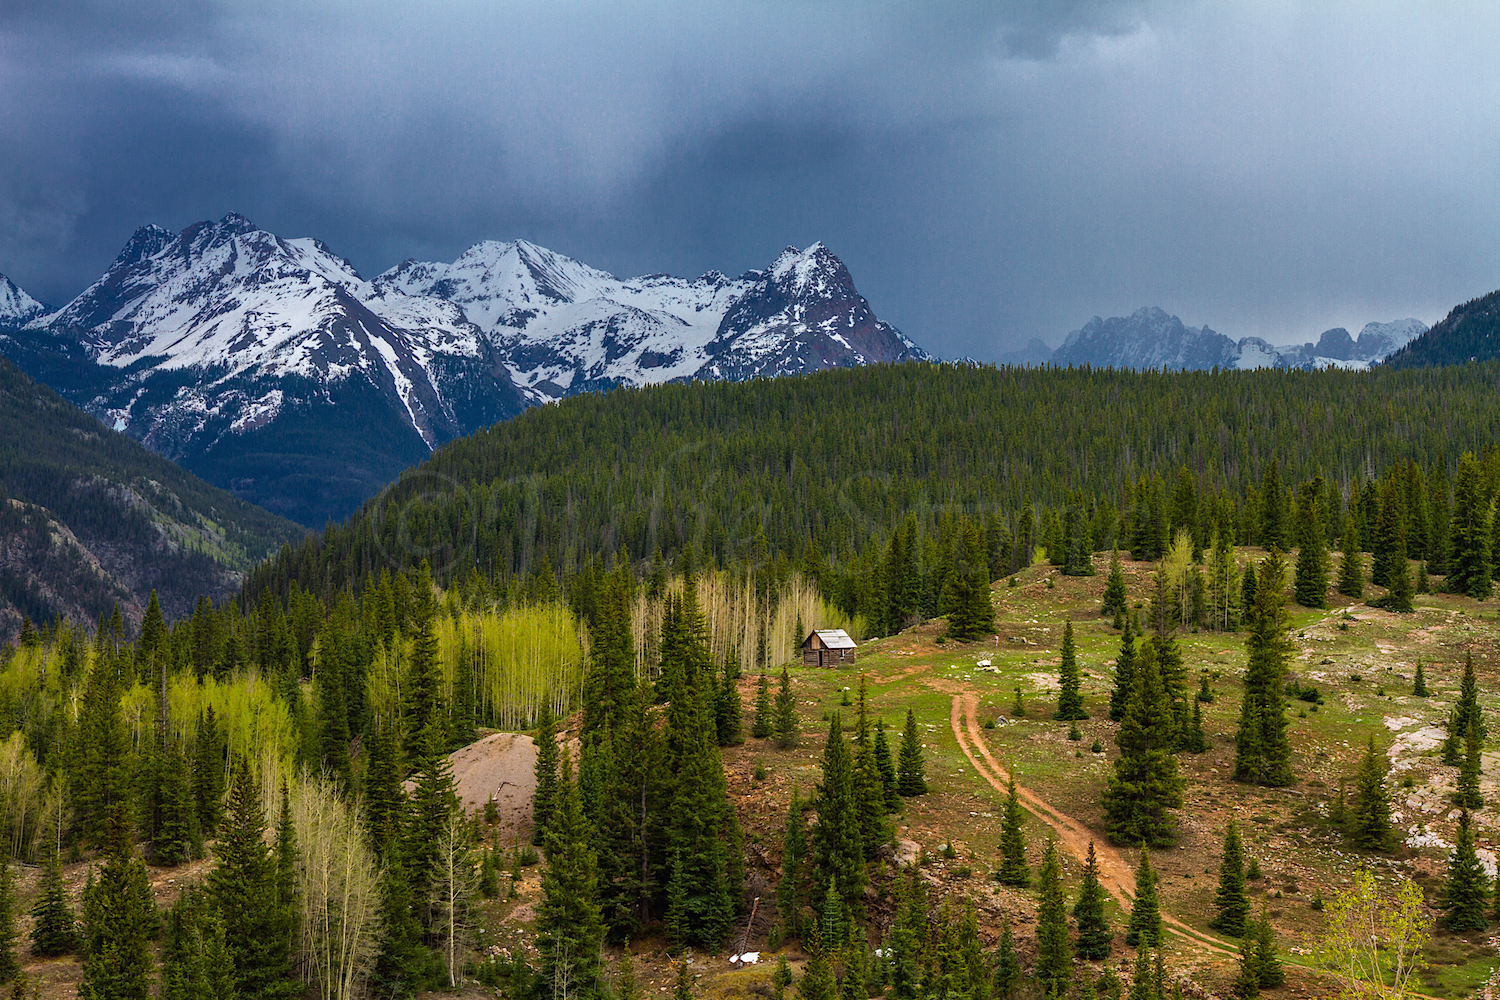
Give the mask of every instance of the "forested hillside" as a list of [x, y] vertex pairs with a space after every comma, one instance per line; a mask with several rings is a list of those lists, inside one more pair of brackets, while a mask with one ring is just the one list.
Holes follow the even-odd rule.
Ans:
[[[384, 568], [430, 560], [440, 580], [479, 576], [491, 586], [534, 574], [571, 576], [620, 555], [643, 571], [656, 558], [672, 565], [689, 547], [709, 564], [771, 569], [797, 564], [846, 610], [881, 628], [879, 566], [892, 539], [903, 533], [928, 584], [924, 608], [931, 612], [964, 518], [981, 527], [990, 580], [1030, 564], [1039, 545], [1060, 565], [1070, 547], [1089, 552], [1119, 546], [1151, 560], [1160, 556], [1179, 527], [1188, 527], [1201, 551], [1217, 526], [1237, 544], [1261, 544], [1267, 472], [1275, 465], [1274, 501], [1288, 524], [1297, 485], [1321, 477], [1323, 527], [1329, 540], [1343, 536], [1346, 510], [1354, 509], [1368, 540], [1379, 475], [1396, 475], [1410, 506], [1412, 556], [1442, 563], [1453, 466], [1464, 451], [1484, 452], [1500, 435], [1500, 409], [1492, 404], [1498, 364], [1367, 373], [1278, 371], [1166, 373], [908, 364], [742, 384], [672, 385], [583, 396], [534, 410], [442, 449], [346, 522], [259, 567], [246, 593], [284, 592], [290, 581], [325, 596]], [[1500, 484], [1500, 456], [1489, 455], [1482, 471], [1484, 497]]]
[[1425, 333], [1396, 352], [1385, 363], [1392, 368], [1407, 368], [1444, 365], [1459, 365], [1474, 361], [1488, 361], [1500, 356], [1500, 291], [1496, 291], [1456, 307], [1442, 320]]
[[277, 547], [304, 534], [303, 529], [205, 483], [120, 433], [113, 432], [0, 358], [0, 568], [0, 637], [14, 638], [25, 614], [40, 623], [61, 614], [98, 621], [118, 601], [126, 605], [131, 623], [138, 622], [153, 589], [170, 617], [188, 614], [199, 596], [217, 597], [237, 589], [242, 573]]

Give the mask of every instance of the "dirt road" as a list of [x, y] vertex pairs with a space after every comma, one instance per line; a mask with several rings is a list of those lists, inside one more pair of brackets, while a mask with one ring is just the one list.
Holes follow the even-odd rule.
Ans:
[[[1029, 789], [1018, 786], [1017, 793], [1020, 800], [1029, 810], [1049, 823], [1056, 833], [1058, 843], [1081, 862], [1085, 860], [1089, 842], [1094, 840], [1101, 885], [1123, 905], [1128, 907], [1133, 899], [1134, 881], [1134, 866], [1126, 862], [1107, 842], [1097, 839], [1082, 823], [1063, 813]], [[955, 739], [979, 775], [1003, 795], [1008, 792], [1009, 773], [991, 756], [978, 724], [978, 697], [975, 692], [966, 691], [952, 696], [950, 722]], [[1238, 950], [1162, 911], [1163, 923], [1191, 943], [1218, 953], [1238, 956]]]

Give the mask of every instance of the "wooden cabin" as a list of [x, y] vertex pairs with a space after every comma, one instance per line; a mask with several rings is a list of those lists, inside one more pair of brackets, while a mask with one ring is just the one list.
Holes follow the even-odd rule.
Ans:
[[836, 667], [851, 664], [855, 661], [857, 645], [843, 629], [816, 630], [809, 634], [801, 645], [804, 666]]

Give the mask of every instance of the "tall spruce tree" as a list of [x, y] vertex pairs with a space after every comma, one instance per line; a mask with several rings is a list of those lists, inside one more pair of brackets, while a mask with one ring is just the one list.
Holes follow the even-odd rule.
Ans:
[[1259, 540], [1263, 548], [1285, 550], [1289, 541], [1285, 523], [1285, 501], [1280, 477], [1278, 460], [1273, 458], [1264, 470], [1260, 495], [1261, 510]]
[[17, 933], [16, 922], [16, 908], [17, 904], [14, 874], [11, 870], [8, 859], [0, 859], [0, 982], [7, 982], [13, 979], [21, 969], [16, 950]]
[[1466, 452], [1460, 459], [1454, 482], [1453, 504], [1448, 542], [1450, 567], [1446, 582], [1447, 589], [1480, 600], [1487, 598], [1491, 593], [1494, 568], [1492, 562], [1492, 505], [1486, 495], [1481, 467], [1473, 454]]
[[1480, 790], [1480, 783], [1482, 764], [1482, 745], [1478, 731], [1478, 723], [1476, 719], [1471, 718], [1464, 740], [1464, 754], [1459, 769], [1455, 802], [1463, 808], [1471, 810], [1479, 809], [1484, 803]]
[[1114, 673], [1115, 677], [1110, 699], [1110, 718], [1115, 721], [1123, 720], [1134, 682], [1134, 667], [1136, 659], [1136, 644], [1131, 620], [1127, 617], [1124, 624], [1120, 650], [1117, 656]]
[[551, 817], [558, 779], [559, 753], [555, 735], [555, 721], [552, 710], [550, 697], [543, 697], [539, 715], [534, 768], [535, 781], [532, 802], [533, 834], [532, 841], [533, 845], [541, 845], [545, 842], [546, 829]]
[[1304, 607], [1327, 608], [1328, 565], [1324, 525], [1326, 519], [1324, 478], [1318, 476], [1303, 485], [1298, 491], [1296, 521], [1297, 541], [1299, 548], [1295, 574], [1294, 595], [1296, 602]]
[[1120, 626], [1124, 620], [1127, 608], [1128, 595], [1121, 564], [1119, 547], [1115, 546], [1112, 550], [1109, 570], [1101, 606], [1101, 615], [1111, 617], [1116, 627]]
[[77, 946], [77, 934], [76, 923], [58, 852], [54, 849], [48, 853], [40, 882], [38, 897], [31, 911], [33, 921], [30, 937], [32, 955], [50, 957], [72, 952]]
[[811, 864], [808, 848], [806, 823], [803, 815], [804, 805], [798, 791], [794, 787], [788, 810], [783, 840], [781, 875], [776, 888], [777, 909], [783, 931], [790, 936], [800, 936], [803, 925], [803, 907], [807, 894], [807, 885]]
[[1483, 929], [1487, 926], [1486, 907], [1489, 896], [1489, 880], [1477, 855], [1470, 811], [1466, 807], [1461, 810], [1454, 846], [1449, 859], [1447, 877], [1443, 887], [1441, 907], [1445, 911], [1444, 924], [1449, 930], [1460, 933]]
[[1422, 660], [1418, 658], [1415, 672], [1413, 680], [1412, 696], [1425, 698], [1430, 696], [1429, 690], [1426, 683], [1425, 668]]
[[1091, 961], [1109, 958], [1115, 933], [1110, 927], [1105, 911], [1106, 892], [1099, 880], [1099, 869], [1094, 843], [1090, 840], [1078, 899], [1072, 911], [1077, 930], [1076, 950], [1079, 957]]
[[1286, 979], [1284, 968], [1277, 954], [1275, 934], [1267, 914], [1265, 901], [1262, 900], [1261, 915], [1250, 932], [1253, 938], [1252, 961], [1252, 970], [1259, 987], [1263, 989], [1274, 989], [1284, 984]]
[[131, 825], [127, 817], [127, 805], [120, 801], [111, 811], [105, 842], [106, 860], [98, 880], [86, 889], [84, 902], [83, 973], [77, 994], [85, 1000], [148, 1000], [155, 966], [150, 941], [158, 921], [145, 864], [133, 854]]
[[1373, 735], [1371, 735], [1357, 774], [1356, 800], [1349, 817], [1349, 829], [1351, 842], [1361, 849], [1382, 851], [1388, 849], [1392, 840], [1389, 799], [1385, 783], [1386, 766], [1382, 755], [1377, 751]]
[[1225, 834], [1219, 872], [1219, 881], [1215, 899], [1215, 915], [1208, 926], [1231, 936], [1239, 937], [1245, 934], [1250, 915], [1250, 904], [1246, 893], [1243, 854], [1236, 823], [1231, 820]]
[[1039, 881], [1037, 928], [1037, 954], [1036, 975], [1046, 995], [1063, 996], [1071, 980], [1072, 970], [1065, 896], [1061, 881], [1061, 869], [1054, 840], [1049, 839], [1044, 852]]
[[925, 766], [914, 711], [908, 708], [898, 762], [897, 790], [902, 797], [912, 797], [926, 794], [928, 788], [925, 777]]
[[1287, 724], [1283, 689], [1285, 669], [1292, 647], [1287, 637], [1288, 621], [1283, 605], [1284, 561], [1279, 550], [1273, 548], [1259, 568], [1254, 608], [1246, 608], [1250, 633], [1247, 639], [1248, 662], [1237, 737], [1234, 780], [1272, 787], [1286, 786], [1294, 780], [1290, 765], [1290, 746], [1286, 731]]
[[1182, 781], [1174, 753], [1177, 732], [1172, 704], [1161, 681], [1153, 643], [1143, 644], [1135, 669], [1135, 684], [1115, 741], [1121, 749], [1103, 797], [1107, 833], [1112, 842], [1121, 844], [1136, 843], [1165, 846], [1176, 841], [1176, 819], [1169, 811], [1182, 805]]
[[799, 728], [795, 707], [796, 703], [788, 670], [784, 664], [781, 674], [778, 691], [774, 703], [774, 727], [777, 744], [781, 749], [789, 749], [797, 744]]
[[1060, 682], [1058, 706], [1054, 716], [1055, 720], [1066, 721], [1087, 719], [1088, 715], [1083, 709], [1083, 700], [1080, 688], [1080, 674], [1076, 658], [1076, 648], [1072, 621], [1071, 617], [1066, 620], [1061, 649]]
[[554, 791], [552, 820], [546, 830], [547, 865], [542, 878], [542, 897], [537, 910], [537, 947], [542, 957], [542, 976], [553, 997], [592, 994], [598, 986], [603, 935], [603, 922], [598, 901], [598, 875], [595, 852], [590, 845], [591, 834], [569, 766], [565, 761]]
[[762, 669], [757, 681], [756, 695], [751, 733], [752, 737], [762, 740], [769, 737], [774, 733], [772, 706], [769, 688], [769, 682], [766, 673]]
[[[856, 789], [855, 763], [842, 733], [839, 716], [836, 712], [832, 715], [823, 754], [822, 776], [815, 801], [819, 822], [813, 830], [813, 848], [815, 869], [821, 877], [814, 885], [815, 890], [822, 890], [821, 878], [829, 879], [836, 887], [843, 905], [853, 907], [865, 885], [865, 853], [861, 835], [861, 818]], [[820, 913], [827, 907], [815, 899], [814, 904]]]
[[283, 908], [277, 866], [264, 840], [266, 821], [258, 782], [250, 763], [242, 759], [236, 763], [227, 810], [215, 852], [217, 864], [208, 877], [209, 895], [224, 918], [227, 944], [234, 957], [235, 983], [241, 1000], [289, 1000], [302, 992], [291, 968], [292, 926]]
[[1025, 840], [1023, 829], [1024, 813], [1020, 804], [1014, 772], [1009, 776], [1007, 797], [1002, 820], [1001, 847], [1002, 861], [995, 878], [1002, 884], [1018, 888], [1028, 888], [1031, 881], [1030, 871], [1027, 863]]
[[1488, 734], [1478, 702], [1477, 678], [1471, 651], [1467, 655], [1458, 699], [1450, 713], [1447, 724], [1447, 735], [1443, 744], [1443, 764], [1450, 766], [1457, 766], [1462, 762], [1463, 742], [1471, 724], [1476, 728], [1479, 742], [1482, 746]]
[[981, 529], [965, 517], [958, 527], [958, 552], [948, 572], [948, 579], [944, 586], [944, 606], [949, 609], [948, 636], [961, 641], [973, 641], [990, 633], [994, 626], [994, 610], [991, 596], [987, 554]]
[[585, 679], [582, 734], [588, 737], [605, 730], [618, 731], [623, 727], [638, 689], [635, 673], [635, 656], [631, 616], [632, 583], [627, 564], [622, 560], [610, 574], [605, 584], [591, 630], [590, 664]]
[[1143, 842], [1140, 851], [1140, 857], [1135, 873], [1135, 891], [1125, 939], [1127, 944], [1159, 948], [1163, 938], [1163, 932], [1156, 875], [1150, 864], [1149, 850]]
[[1358, 599], [1364, 596], [1365, 573], [1360, 545], [1358, 519], [1350, 515], [1346, 520], [1345, 532], [1342, 539], [1337, 590], [1342, 595]]
[[898, 778], [897, 771], [886, 734], [886, 728], [883, 721], [878, 719], [875, 727], [874, 748], [875, 762], [880, 774], [887, 815], [900, 809], [900, 794], [898, 790]]

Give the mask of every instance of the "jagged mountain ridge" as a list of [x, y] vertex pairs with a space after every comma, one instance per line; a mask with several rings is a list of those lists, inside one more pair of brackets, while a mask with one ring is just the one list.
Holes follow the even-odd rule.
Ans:
[[45, 306], [20, 288], [6, 275], [0, 274], [0, 327], [11, 325], [21, 325], [46, 312]]
[[715, 271], [690, 279], [658, 274], [623, 280], [525, 241], [475, 244], [451, 264], [406, 261], [375, 279], [375, 286], [454, 302], [489, 336], [517, 384], [545, 399], [619, 385], [638, 386], [677, 379], [731, 379], [798, 373], [831, 367], [929, 358], [928, 354], [890, 325], [879, 321], [856, 288], [846, 266], [820, 242], [802, 251], [788, 246], [770, 268], [731, 279]]
[[346, 513], [440, 443], [521, 411], [526, 404], [484, 336], [455, 306], [440, 300], [385, 293], [362, 279], [352, 266], [315, 239], [281, 239], [234, 213], [217, 222], [197, 223], [176, 234], [152, 225], [138, 230], [104, 275], [70, 303], [5, 336], [7, 354], [100, 419], [211, 482], [303, 524], [317, 524]]
[[623, 280], [527, 242], [476, 244], [451, 265], [407, 261], [370, 282], [317, 239], [282, 239], [233, 214], [174, 233], [152, 225], [138, 230], [103, 276], [68, 304], [0, 335], [0, 350], [102, 420], [207, 479], [287, 517], [315, 526], [343, 516], [440, 444], [544, 402], [587, 390], [687, 379], [738, 379], [929, 357], [912, 341], [877, 319], [841, 261], [819, 243], [802, 252], [788, 247], [770, 268], [731, 279], [713, 272], [692, 280], [659, 275]]
[[1316, 343], [1277, 347], [1258, 337], [1246, 337], [1236, 341], [1205, 326], [1200, 328], [1185, 327], [1181, 320], [1156, 307], [1145, 307], [1126, 317], [1094, 318], [1078, 330], [1073, 331], [1048, 359], [1051, 364], [1140, 369], [1161, 367], [1168, 370], [1278, 368], [1365, 368], [1384, 359], [1428, 328], [1416, 318], [1384, 323], [1367, 323], [1357, 340], [1341, 327], [1325, 331]]

